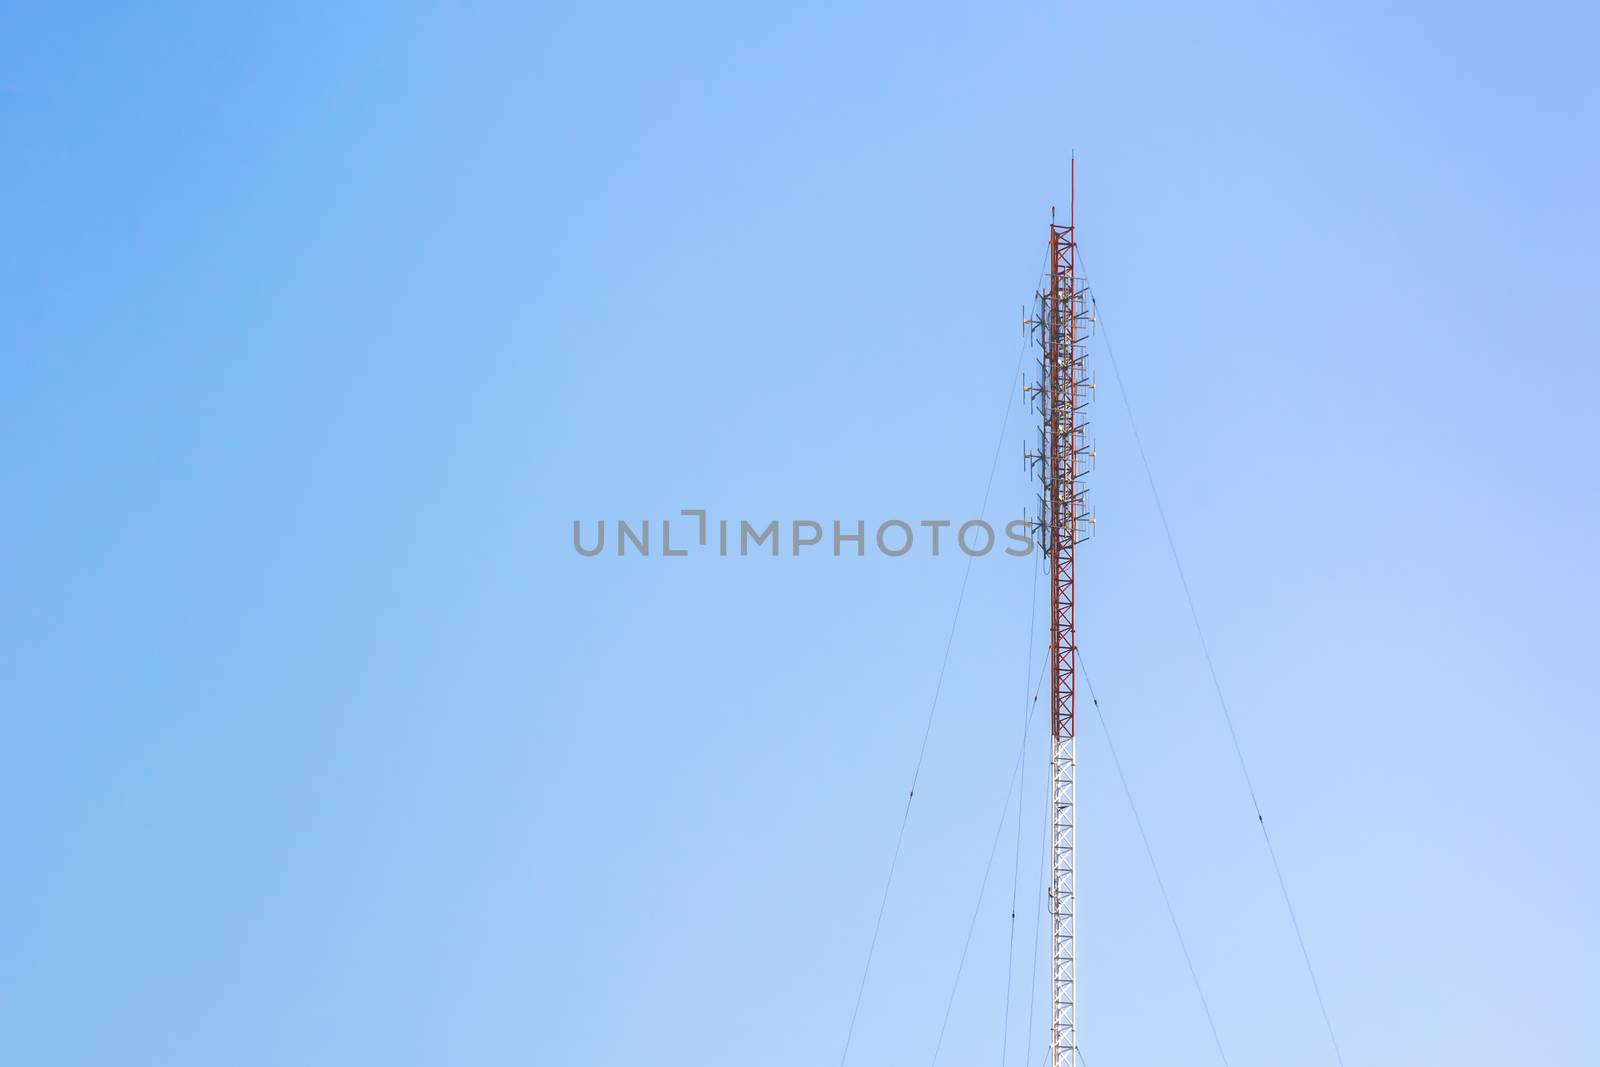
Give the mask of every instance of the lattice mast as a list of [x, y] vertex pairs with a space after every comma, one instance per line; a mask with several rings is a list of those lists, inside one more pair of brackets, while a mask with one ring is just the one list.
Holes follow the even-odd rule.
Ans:
[[1040, 381], [1030, 389], [1036, 397], [1041, 429], [1040, 449], [1028, 457], [1039, 469], [1042, 485], [1040, 513], [1035, 525], [1050, 583], [1049, 665], [1051, 686], [1051, 780], [1049, 798], [1051, 876], [1049, 892], [1051, 939], [1050, 1067], [1077, 1067], [1075, 845], [1075, 723], [1077, 654], [1075, 568], [1077, 548], [1094, 528], [1082, 481], [1094, 459], [1083, 410], [1093, 394], [1082, 345], [1091, 327], [1086, 290], [1079, 275], [1075, 229], [1075, 161], [1067, 225], [1058, 224], [1053, 208], [1049, 233], [1048, 286], [1037, 295], [1037, 316], [1033, 323], [1041, 344]]

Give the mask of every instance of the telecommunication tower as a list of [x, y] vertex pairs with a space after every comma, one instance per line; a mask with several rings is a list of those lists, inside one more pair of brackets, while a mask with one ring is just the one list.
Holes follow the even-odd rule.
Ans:
[[1094, 522], [1082, 481], [1095, 456], [1083, 412], [1095, 388], [1087, 375], [1083, 345], [1092, 328], [1085, 286], [1080, 278], [1075, 227], [1075, 166], [1073, 162], [1067, 224], [1057, 223], [1053, 208], [1049, 230], [1048, 285], [1037, 294], [1036, 317], [1030, 322], [1041, 344], [1040, 379], [1028, 387], [1040, 416], [1040, 449], [1027, 457], [1039, 470], [1042, 486], [1039, 515], [1032, 525], [1042, 550], [1050, 587], [1048, 667], [1051, 693], [1051, 771], [1048, 818], [1051, 873], [1048, 898], [1051, 935], [1050, 1067], [1077, 1067], [1075, 845], [1075, 724], [1077, 659], [1075, 565], [1078, 546], [1091, 534]]

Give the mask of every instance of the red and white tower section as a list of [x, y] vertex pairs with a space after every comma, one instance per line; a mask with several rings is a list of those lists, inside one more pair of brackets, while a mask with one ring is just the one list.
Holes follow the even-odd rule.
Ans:
[[1075, 731], [1077, 652], [1075, 567], [1078, 547], [1094, 529], [1083, 481], [1094, 459], [1083, 411], [1093, 394], [1082, 347], [1092, 326], [1085, 287], [1080, 279], [1075, 228], [1075, 190], [1066, 225], [1057, 224], [1053, 210], [1049, 233], [1048, 284], [1038, 295], [1034, 327], [1041, 346], [1040, 379], [1028, 388], [1040, 417], [1040, 449], [1028, 456], [1040, 472], [1042, 491], [1040, 513], [1033, 527], [1043, 552], [1050, 587], [1048, 668], [1051, 697], [1051, 771], [1048, 814], [1051, 873], [1048, 896], [1051, 936], [1050, 1067], [1077, 1067], [1075, 843], [1076, 803]]

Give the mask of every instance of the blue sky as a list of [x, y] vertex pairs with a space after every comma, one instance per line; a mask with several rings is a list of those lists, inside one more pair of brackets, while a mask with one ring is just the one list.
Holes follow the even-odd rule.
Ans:
[[[799, 1064], [836, 1063], [963, 572], [962, 557], [579, 559], [570, 522], [661, 517], [690, 506], [749, 520], [970, 518], [983, 497], [1049, 217], [1076, 151], [1083, 252], [1348, 1063], [1595, 1062], [1595, 721], [1595, 354], [1595, 14], [1577, 5], [949, 5], [433, 7], [408, 5], [17, 9], [2, 49], [0, 264], [0, 828], [0, 1060], [34, 1064]], [[1332, 1063], [1102, 347], [1093, 490], [1099, 530], [1082, 559], [1082, 645], [1232, 1064]], [[850, 1063], [929, 1062], [1021, 736], [1033, 568], [1002, 556], [974, 562]], [[1081, 1032], [1089, 1063], [1218, 1062], [1097, 724], [1081, 736]], [[1009, 1062], [1024, 1048], [1045, 752], [1032, 732], [1019, 865], [1004, 831], [938, 1062], [1000, 1062], [1012, 870], [1020, 872]], [[1012, 518], [1030, 502], [1021, 405], [1011, 409], [988, 513]]]

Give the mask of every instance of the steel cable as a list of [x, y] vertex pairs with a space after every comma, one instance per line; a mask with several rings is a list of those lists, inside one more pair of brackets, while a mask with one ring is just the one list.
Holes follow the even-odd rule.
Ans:
[[998, 822], [964, 944], [952, 984], [931, 1065], [936, 1065], [939, 1056], [981, 908], [993, 862], [1009, 811], [1012, 797], [1017, 791], [1018, 778], [1025, 759], [1028, 731], [1043, 683], [1048, 674], [1048, 662], [1041, 664], [1040, 678], [1023, 724], [1023, 730], [1000, 818]]
[[1080, 649], [1078, 653], [1078, 666], [1083, 669], [1085, 683], [1116, 771], [1181, 951], [1198, 997], [1201, 1007], [1224, 1067], [1228, 1067], [1229, 1062], [1214, 1018], [1155, 855], [1115, 745], [1093, 687]]
[[[862, 1003], [903, 843], [911, 809], [935, 719], [939, 700], [975, 557], [968, 554], [930, 705], [881, 898], [840, 1061], [840, 1067], [845, 1067]], [[1019, 381], [1027, 345], [1025, 335], [1014, 371], [1008, 382], [1006, 407], [978, 515], [979, 520], [985, 516]]]
[[1138, 453], [1154, 502], [1220, 708], [1280, 890], [1336, 1060], [1343, 1067], [1344, 1062], [1338, 1040], [1280, 864], [1268, 830], [1231, 713], [1205, 634], [1195, 602], [1139, 430], [1125, 383], [1122, 377], [1097, 300], [1091, 290], [1090, 301]]

